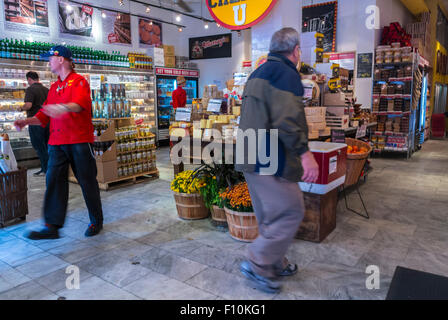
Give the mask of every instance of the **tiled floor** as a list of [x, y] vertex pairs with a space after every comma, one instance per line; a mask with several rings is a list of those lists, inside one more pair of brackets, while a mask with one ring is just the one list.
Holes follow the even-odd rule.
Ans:
[[[397, 265], [448, 276], [448, 141], [430, 141], [411, 160], [372, 158], [374, 170], [360, 189], [364, 197], [371, 216], [371, 220], [366, 220], [346, 210], [343, 200], [338, 203], [337, 228], [323, 243], [317, 244], [296, 240], [288, 251], [288, 257], [299, 264], [300, 272], [291, 278], [283, 280], [283, 291], [276, 295], [259, 292], [248, 286], [238, 269], [247, 245], [234, 240], [226, 233], [215, 229], [208, 220], [187, 222], [179, 219], [169, 187], [173, 172], [169, 164], [167, 148], [158, 151], [159, 180], [102, 193], [106, 229], [98, 236], [88, 239], [83, 235], [88, 223], [88, 216], [79, 186], [70, 184], [69, 212], [61, 239], [41, 242], [32, 241], [22, 237], [26, 231], [40, 226], [42, 201], [45, 188], [44, 178], [36, 178], [29, 174], [29, 214], [27, 222], [0, 229], [0, 299], [122, 299], [385, 299], [394, 270]], [[365, 271], [367, 265], [378, 265], [381, 272], [381, 285], [379, 290], [367, 290], [365, 285], [367, 275]], [[66, 267], [76, 265], [80, 270], [80, 289], [66, 288]], [[352, 206], [360, 208], [356, 196], [352, 193], [349, 197]]]

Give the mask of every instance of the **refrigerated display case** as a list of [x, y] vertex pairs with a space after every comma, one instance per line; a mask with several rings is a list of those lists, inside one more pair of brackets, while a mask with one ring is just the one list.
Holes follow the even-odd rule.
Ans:
[[[92, 87], [92, 116], [98, 103], [108, 101], [107, 105], [118, 106], [118, 110], [123, 109], [123, 105], [130, 106], [131, 115], [136, 120], [150, 126], [152, 131], [156, 135], [157, 121], [155, 107], [155, 79], [154, 72], [149, 70], [130, 69], [107, 66], [88, 65], [76, 64], [75, 70], [90, 82], [92, 75], [97, 75], [98, 90]], [[31, 70], [35, 71], [40, 75], [40, 80], [46, 87], [50, 87], [51, 83], [57, 80], [57, 76], [50, 72], [48, 63], [43, 61], [20, 60], [14, 59], [0, 59], [0, 133], [7, 133], [10, 137], [12, 148], [19, 164], [28, 167], [39, 166], [39, 159], [31, 144], [27, 128], [19, 132], [14, 127], [13, 123], [17, 119], [26, 117], [26, 113], [16, 111], [19, 106], [23, 105], [24, 93], [28, 85], [25, 78], [26, 73]], [[123, 103], [118, 103], [114, 99], [114, 88], [124, 87], [125, 93], [118, 94]], [[102, 92], [102, 84], [110, 84], [110, 96]], [[115, 95], [117, 96], [117, 90], [115, 90]]]
[[169, 141], [169, 128], [174, 112], [172, 104], [172, 92], [177, 89], [177, 82], [176, 78], [179, 76], [184, 76], [186, 80], [186, 85], [183, 87], [187, 95], [187, 105], [191, 105], [194, 99], [198, 98], [199, 92], [199, 88], [198, 84], [199, 78], [199, 71], [197, 70], [176, 69], [168, 68], [156, 68], [157, 104], [157, 119], [158, 117], [157, 137], [158, 141]]

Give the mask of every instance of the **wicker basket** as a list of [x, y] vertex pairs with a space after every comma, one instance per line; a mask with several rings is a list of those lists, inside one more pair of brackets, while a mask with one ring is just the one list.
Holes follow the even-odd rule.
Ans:
[[231, 210], [227, 208], [224, 208], [226, 214], [229, 231], [230, 236], [235, 239], [239, 241], [246, 242], [251, 242], [258, 237], [258, 225], [255, 214], [254, 212], [238, 212]]
[[19, 170], [6, 173], [7, 174], [0, 174], [0, 227], [4, 227], [5, 223], [6, 223], [17, 218], [26, 219], [26, 215], [28, 214], [27, 187], [27, 170], [23, 168], [19, 168]]
[[211, 215], [215, 226], [216, 226], [228, 227], [226, 214], [224, 208], [219, 208], [219, 206], [213, 205], [211, 208]]
[[179, 217], [186, 220], [195, 220], [204, 219], [209, 217], [209, 211], [206, 207], [200, 194], [174, 193], [174, 196]]
[[349, 146], [356, 146], [359, 148], [365, 147], [368, 151], [361, 154], [347, 154], [347, 163], [346, 180], [344, 186], [347, 187], [351, 186], [357, 183], [359, 179], [368, 157], [372, 150], [372, 148], [369, 144], [362, 141], [350, 138], [346, 138], [346, 144]]

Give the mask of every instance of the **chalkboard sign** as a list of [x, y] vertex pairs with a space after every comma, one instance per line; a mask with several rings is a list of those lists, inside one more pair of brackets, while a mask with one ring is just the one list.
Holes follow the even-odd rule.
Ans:
[[373, 53], [360, 53], [362, 54], [358, 54], [358, 57], [357, 62], [358, 60], [357, 69], [357, 78], [370, 78], [372, 77], [373, 57]]
[[345, 143], [345, 141], [346, 135], [345, 130], [332, 129], [334, 130], [331, 130], [332, 140], [333, 143]]
[[338, 2], [336, 1], [324, 3], [308, 6], [304, 6], [302, 9], [302, 33], [309, 32], [318, 32], [324, 34], [324, 52], [336, 52], [336, 42], [337, 18]]

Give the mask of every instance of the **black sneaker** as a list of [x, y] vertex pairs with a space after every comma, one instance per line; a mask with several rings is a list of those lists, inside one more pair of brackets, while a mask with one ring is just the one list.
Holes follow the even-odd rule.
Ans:
[[44, 228], [40, 231], [32, 231], [26, 235], [24, 236], [28, 238], [28, 239], [35, 240], [37, 240], [58, 239], [59, 237], [58, 228], [52, 225], [50, 225], [46, 224]]
[[99, 234], [102, 229], [102, 225], [100, 225], [90, 224], [88, 228], [85, 233], [86, 238], [87, 237], [91, 237], [96, 235]]
[[45, 172], [42, 170], [39, 171], [32, 174], [35, 176], [40, 176], [45, 175]]
[[240, 266], [240, 270], [245, 277], [250, 280], [255, 287], [260, 290], [267, 293], [276, 293], [280, 292], [281, 288], [281, 285], [277, 282], [264, 277], [257, 274], [253, 271], [248, 261], [243, 261]]

